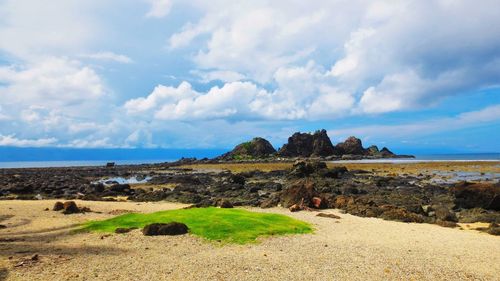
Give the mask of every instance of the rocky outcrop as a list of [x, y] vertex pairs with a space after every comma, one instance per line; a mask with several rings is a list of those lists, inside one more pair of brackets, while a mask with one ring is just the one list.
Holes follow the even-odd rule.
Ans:
[[336, 149], [342, 154], [358, 155], [362, 155], [366, 154], [366, 152], [362, 145], [362, 144], [361, 140], [353, 136], [351, 136], [344, 141], [336, 145]]
[[220, 159], [227, 160], [237, 160], [252, 159], [265, 158], [270, 156], [276, 153], [276, 151], [269, 141], [263, 138], [257, 137], [248, 142], [242, 143], [238, 145], [231, 151], [221, 156], [220, 155]]
[[315, 157], [320, 156], [324, 157], [338, 154], [332, 144], [330, 139], [327, 134], [326, 130], [322, 129], [324, 130], [317, 131], [313, 134], [296, 132], [289, 138], [287, 143], [278, 151], [278, 155], [284, 157]]
[[293, 158], [297, 157], [302, 158], [317, 157], [321, 157], [329, 159], [341, 158], [350, 159], [373, 158], [411, 158], [411, 155], [396, 155], [385, 147], [380, 150], [374, 145], [367, 148], [363, 148], [361, 140], [353, 136], [334, 146], [327, 134], [326, 130], [322, 129], [312, 133], [305, 133], [297, 132], [293, 134], [277, 153], [270, 143], [266, 140], [262, 138], [255, 138], [249, 142], [243, 143], [237, 146], [231, 151], [214, 159], [215, 161], [220, 160], [228, 161], [237, 160], [248, 160], [268, 158], [273, 156], [277, 156], [287, 158]]

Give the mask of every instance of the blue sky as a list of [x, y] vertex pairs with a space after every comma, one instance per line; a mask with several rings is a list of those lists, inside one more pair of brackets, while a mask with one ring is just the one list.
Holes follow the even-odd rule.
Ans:
[[294, 131], [310, 131], [326, 128], [334, 144], [351, 135], [359, 136], [366, 145], [373, 144], [389, 147], [401, 152], [500, 152], [500, 22], [498, 1], [482, 1], [480, 6], [470, 1], [441, 0], [433, 1], [268, 1], [135, 0], [83, 1], [61, 0], [0, 0], [0, 146], [103, 148], [120, 147], [163, 148], [228, 148], [255, 136], [263, 136], [279, 147]]

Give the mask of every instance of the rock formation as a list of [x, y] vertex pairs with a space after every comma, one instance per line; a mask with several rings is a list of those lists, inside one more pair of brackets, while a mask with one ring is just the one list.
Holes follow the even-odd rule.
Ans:
[[362, 145], [362, 144], [361, 140], [353, 136], [351, 136], [344, 141], [336, 145], [336, 149], [340, 152], [340, 154], [362, 155], [366, 154], [366, 152]]
[[265, 158], [270, 156], [276, 153], [276, 151], [272, 145], [264, 138], [257, 137], [248, 142], [242, 143], [238, 145], [231, 151], [219, 157], [224, 160], [237, 160], [248, 159]]
[[287, 158], [296, 157], [306, 158], [311, 157], [323, 157], [355, 159], [368, 158], [409, 158], [414, 157], [409, 155], [396, 155], [385, 147], [379, 150], [377, 146], [373, 145], [365, 149], [362, 144], [361, 140], [353, 136], [334, 146], [327, 134], [326, 130], [322, 129], [312, 133], [304, 133], [298, 132], [294, 133], [282, 147], [277, 152], [268, 141], [262, 138], [255, 138], [251, 141], [237, 145], [233, 150], [215, 159], [216, 160], [241, 160], [260, 159], [275, 156], [283, 157]]
[[337, 154], [335, 148], [332, 144], [325, 130], [316, 131], [314, 134], [296, 132], [289, 138], [287, 143], [278, 151], [278, 155], [284, 157], [314, 157], [321, 156], [325, 157]]

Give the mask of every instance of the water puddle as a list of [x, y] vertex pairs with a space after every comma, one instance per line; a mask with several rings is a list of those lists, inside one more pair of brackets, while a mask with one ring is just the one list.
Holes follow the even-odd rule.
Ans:
[[114, 177], [101, 179], [92, 183], [96, 184], [101, 183], [105, 185], [122, 184], [140, 184], [147, 183], [153, 177], [147, 176], [137, 176], [133, 177], [127, 177], [129, 178], [123, 177]]
[[463, 181], [500, 181], [500, 173], [492, 173], [470, 172], [451, 172], [437, 171], [430, 180], [431, 183], [440, 184], [455, 183]]

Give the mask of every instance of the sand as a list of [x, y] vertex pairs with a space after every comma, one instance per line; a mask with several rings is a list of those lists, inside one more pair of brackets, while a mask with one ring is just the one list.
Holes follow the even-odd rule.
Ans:
[[[373, 172], [378, 175], [397, 174], [411, 174], [415, 175], [420, 173], [432, 175], [435, 171], [448, 172], [471, 172], [500, 173], [500, 161], [493, 161], [449, 161], [397, 163], [368, 163], [352, 162], [348, 163], [338, 162], [328, 162], [328, 167], [343, 166], [350, 170], [360, 169]], [[231, 163], [209, 164], [199, 164], [180, 166], [183, 168], [190, 168], [200, 170], [212, 170], [216, 171], [225, 170], [229, 170], [233, 172], [239, 172], [253, 170], [267, 171], [288, 169], [292, 167], [293, 163], [289, 162], [271, 162], [267, 163], [263, 162], [250, 162], [248, 163]]]
[[[191, 235], [168, 237], [144, 237], [138, 229], [126, 234], [105, 235], [94, 233], [68, 234], [74, 225], [92, 219], [107, 218], [127, 210], [143, 212], [180, 208], [186, 205], [169, 203], [103, 202], [76, 201], [81, 205], [103, 213], [93, 213], [66, 215], [43, 209], [52, 207], [54, 200], [40, 201], [0, 201], [0, 216], [5, 217], [0, 223], [8, 227], [0, 230], [0, 279], [13, 280], [402, 280], [500, 280], [500, 237], [490, 235], [471, 230], [452, 229], [428, 224], [411, 224], [381, 220], [376, 218], [362, 218], [340, 213], [337, 209], [324, 211], [339, 215], [341, 219], [316, 217], [317, 212], [305, 212], [293, 213], [281, 208], [265, 209], [251, 209], [256, 211], [281, 213], [312, 223], [315, 228], [315, 234], [282, 236], [263, 239], [260, 243], [247, 245], [222, 245]], [[35, 254], [39, 255], [38, 261], [28, 260]]]

